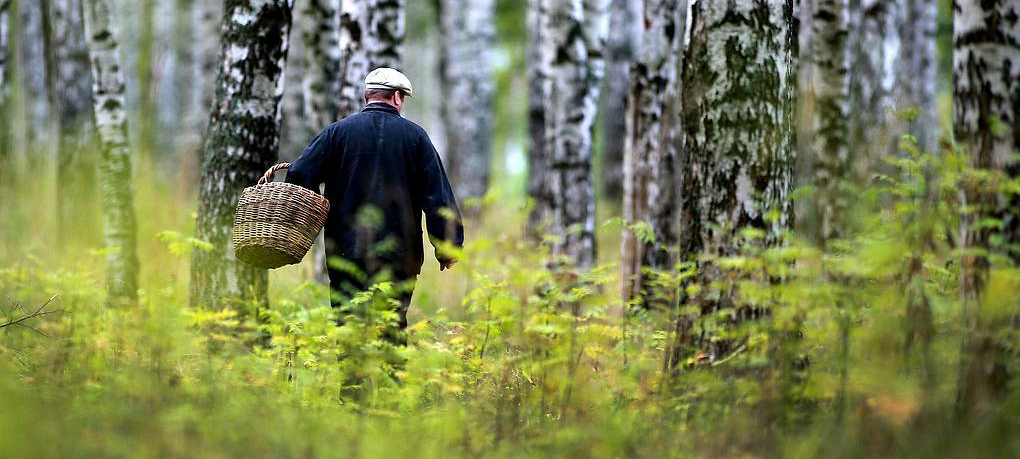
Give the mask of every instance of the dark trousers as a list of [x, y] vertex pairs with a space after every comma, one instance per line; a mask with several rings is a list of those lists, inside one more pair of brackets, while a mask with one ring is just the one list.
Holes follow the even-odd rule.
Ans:
[[[411, 301], [417, 278], [417, 274], [409, 274], [404, 271], [385, 264], [371, 266], [365, 263], [352, 262], [346, 263], [342, 268], [331, 266], [327, 269], [330, 280], [331, 304], [334, 308], [343, 307], [352, 298], [359, 293], [367, 290], [373, 285], [379, 282], [393, 282], [393, 298], [399, 301], [398, 314], [398, 330], [394, 330], [395, 333], [387, 333], [387, 337], [394, 337], [393, 341], [399, 344], [404, 344], [407, 340], [395, 337], [403, 335], [402, 331], [407, 328], [407, 314]], [[342, 325], [344, 321], [343, 314], [338, 320], [338, 325]]]

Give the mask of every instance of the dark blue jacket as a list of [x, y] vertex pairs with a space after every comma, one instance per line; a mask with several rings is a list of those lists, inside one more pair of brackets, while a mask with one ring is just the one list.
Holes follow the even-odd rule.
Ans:
[[401, 117], [395, 108], [385, 103], [371, 103], [359, 113], [332, 124], [315, 137], [298, 159], [293, 162], [286, 177], [286, 181], [318, 192], [320, 183], [325, 183], [324, 195], [331, 205], [325, 228], [328, 257], [338, 256], [365, 266], [381, 262], [407, 273], [419, 274], [424, 259], [420, 217], [424, 213], [428, 233], [434, 245], [446, 240], [458, 247], [463, 245], [464, 233], [460, 212], [438, 153], [423, 128]]

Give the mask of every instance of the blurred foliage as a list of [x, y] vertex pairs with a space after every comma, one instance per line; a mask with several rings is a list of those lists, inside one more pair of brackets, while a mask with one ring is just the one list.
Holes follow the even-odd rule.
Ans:
[[[633, 310], [617, 300], [618, 266], [609, 263], [586, 273], [546, 270], [547, 251], [522, 240], [515, 228], [524, 220], [523, 209], [508, 209], [495, 194], [475, 204], [488, 208], [488, 216], [449, 279], [428, 272], [419, 283], [407, 348], [393, 346], [383, 333], [396, 319], [391, 284], [381, 283], [350, 301], [344, 326], [336, 326], [324, 286], [303, 281], [302, 267], [274, 272], [271, 306], [254, 314], [189, 308], [183, 278], [188, 252], [205, 246], [188, 235], [188, 209], [162, 193], [159, 181], [139, 180], [140, 219], [163, 218], [169, 230], [142, 230], [142, 250], [147, 267], [140, 304], [133, 308], [105, 308], [100, 253], [48, 253], [41, 237], [5, 220], [3, 232], [20, 231], [22, 244], [7, 247], [0, 275], [0, 298], [31, 312], [56, 294], [50, 308], [65, 311], [32, 319], [31, 327], [0, 328], [0, 430], [0, 450], [8, 457], [709, 457], [840, 456], [1005, 457], [1019, 454], [1020, 398], [1016, 394], [975, 423], [959, 424], [953, 417], [960, 343], [969, 330], [958, 290], [959, 260], [967, 251], [954, 240], [961, 213], [957, 192], [965, 182], [1016, 190], [1018, 185], [969, 168], [951, 148], [931, 155], [916, 150], [912, 137], [902, 138], [903, 155], [887, 158], [893, 172], [862, 188], [846, 183], [847, 192], [858, 197], [846, 236], [821, 250], [791, 232], [780, 247], [763, 247], [759, 230], [742, 230], [739, 255], [711, 260], [724, 275], [710, 285], [689, 284], [693, 264], [655, 274], [656, 295], [678, 301], [682, 292], [735, 292], [735, 307], [702, 315], [691, 303], [664, 310]], [[986, 298], [977, 311], [988, 321], [1014, 314], [1020, 272], [1003, 257], [994, 257]], [[684, 349], [676, 371], [664, 370], [664, 359], [676, 341], [676, 322], [687, 318], [701, 339]], [[997, 329], [995, 339], [1015, 350], [1019, 340], [1012, 329]], [[31, 216], [34, 202], [4, 198], [3, 204]], [[47, 202], [46, 190], [24, 183], [17, 196], [39, 193], [33, 201]], [[767, 312], [752, 320], [733, 320], [744, 307]], [[920, 297], [929, 307], [928, 317], [910, 312]], [[907, 335], [926, 326], [932, 330], [907, 345]], [[602, 231], [621, 232], [623, 221], [602, 224]], [[720, 343], [728, 343], [726, 355], [716, 353]], [[642, 234], [640, 222], [625, 226]]]
[[[392, 284], [381, 283], [347, 303], [345, 325], [336, 327], [325, 287], [310, 282], [310, 262], [272, 272], [270, 308], [251, 303], [246, 311], [197, 309], [188, 306], [188, 255], [209, 245], [194, 238], [194, 171], [170, 169], [156, 161], [137, 161], [135, 185], [143, 281], [137, 307], [106, 308], [102, 252], [84, 225], [55, 228], [57, 199], [98, 212], [99, 204], [73, 196], [56, 196], [52, 145], [29, 145], [19, 133], [18, 156], [0, 182], [0, 325], [36, 311], [61, 311], [0, 328], [0, 454], [4, 457], [735, 457], [1020, 457], [1020, 390], [972, 422], [957, 421], [954, 412], [963, 338], [984, 334], [1013, 353], [1013, 374], [1020, 374], [1017, 329], [1003, 326], [1016, 318], [1020, 274], [995, 236], [986, 293], [980, 305], [961, 304], [960, 260], [976, 252], [957, 241], [961, 216], [979, 210], [960, 205], [961, 188], [977, 185], [1017, 193], [1019, 182], [965, 167], [968, 162], [951, 148], [921, 153], [910, 136], [902, 139], [902, 152], [869, 185], [844, 184], [854, 200], [844, 238], [818, 248], [796, 233], [787, 234], [779, 247], [764, 247], [758, 230], [740, 230], [741, 251], [732, 257], [700, 259], [719, 267], [718, 281], [692, 285], [695, 263], [684, 263], [667, 272], [648, 272], [654, 288], [644, 294], [676, 307], [647, 310], [620, 301], [616, 257], [621, 230], [652, 238], [647, 224], [610, 218], [616, 209], [600, 209], [600, 260], [611, 261], [585, 273], [549, 270], [547, 248], [523, 240], [523, 177], [503, 171], [501, 156], [522, 148], [524, 128], [524, 0], [499, 0], [496, 25], [499, 47], [493, 164], [499, 184], [487, 197], [464, 204], [481, 208], [485, 219], [468, 224], [469, 240], [454, 271], [441, 273], [429, 258], [415, 292], [407, 347], [395, 347], [384, 333], [395, 320]], [[430, 2], [413, 2], [408, 22], [414, 38], [426, 37], [435, 23]], [[951, 59], [949, 0], [942, 0], [939, 32], [940, 66], [945, 77]], [[696, 292], [711, 297], [733, 293], [734, 306], [706, 314], [683, 300]], [[677, 343], [677, 322], [688, 324], [699, 338], [678, 349], [676, 369], [664, 365]], [[16, 78], [12, 104], [21, 106], [27, 99]], [[939, 112], [949, 114], [950, 96], [942, 93]], [[746, 310], [760, 311], [753, 320], [734, 320]], [[979, 226], [996, 229], [1002, 222], [984, 218]], [[73, 243], [58, 249], [58, 231]], [[975, 319], [1000, 326], [973, 329]], [[16, 118], [16, 132], [26, 131], [26, 119]]]

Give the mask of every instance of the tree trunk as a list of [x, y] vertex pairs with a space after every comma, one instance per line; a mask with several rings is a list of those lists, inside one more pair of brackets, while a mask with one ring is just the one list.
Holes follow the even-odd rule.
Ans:
[[[340, 76], [340, 0], [309, 0], [302, 10], [302, 33], [304, 49], [304, 66], [301, 103], [304, 121], [304, 138], [309, 139], [339, 118]], [[313, 256], [313, 275], [319, 283], [328, 284], [324, 239], [321, 233], [312, 248]]]
[[640, 304], [646, 307], [666, 308], [673, 303], [652, 285], [653, 278], [646, 273], [645, 269], [668, 270], [676, 263], [671, 249], [677, 245], [676, 208], [678, 202], [677, 153], [681, 133], [679, 115], [680, 98], [679, 65], [681, 59], [687, 7], [685, 0], [644, 0], [644, 28], [639, 55], [630, 69], [631, 83], [626, 113], [626, 139], [623, 219], [630, 223], [646, 222], [653, 240], [641, 239], [632, 231], [624, 231], [621, 252], [624, 301], [640, 298]]
[[138, 106], [136, 137], [135, 142], [139, 147], [143, 158], [153, 160], [156, 153], [157, 136], [156, 123], [158, 118], [155, 97], [153, 67], [153, 63], [155, 56], [155, 0], [134, 0], [140, 2], [140, 10], [141, 20], [137, 48], [135, 67], [136, 76], [138, 84]]
[[99, 234], [99, 222], [95, 220], [92, 211], [94, 200], [96, 159], [91, 157], [89, 145], [92, 116], [92, 83], [89, 77], [89, 57], [84, 35], [81, 0], [51, 0], [49, 7], [50, 37], [48, 41], [50, 48], [49, 54], [53, 60], [53, 84], [52, 109], [56, 115], [57, 157], [57, 209], [58, 246], [66, 249], [69, 244], [68, 236], [88, 245], [100, 243], [99, 239], [84, 241], [80, 238], [92, 238]]
[[899, 59], [896, 88], [897, 108], [902, 110], [915, 108], [919, 110], [916, 119], [894, 134], [910, 133], [918, 139], [918, 146], [925, 152], [935, 152], [939, 131], [939, 126], [936, 102], [937, 63], [936, 42], [937, 13], [938, 5], [936, 0], [905, 0], [902, 5], [903, 10], [903, 22], [900, 28], [900, 39], [902, 52]]
[[545, 12], [542, 16], [543, 62], [546, 69], [545, 126], [545, 173], [549, 227], [546, 232], [556, 237], [552, 247], [556, 265], [563, 263], [582, 269], [590, 269], [596, 261], [594, 184], [592, 174], [592, 137], [604, 67], [603, 55], [606, 30], [605, 6], [603, 0], [543, 0]]
[[605, 200], [614, 205], [619, 204], [624, 196], [625, 167], [624, 162], [627, 135], [626, 128], [627, 117], [620, 115], [626, 112], [631, 82], [631, 64], [638, 50], [638, 45], [642, 31], [648, 25], [645, 21], [642, 2], [625, 0], [611, 0], [608, 12], [611, 32], [608, 36], [606, 51], [606, 70], [604, 94], [601, 99], [601, 124], [602, 148], [601, 181]]
[[191, 10], [191, 25], [190, 66], [181, 72], [187, 78], [187, 82], [191, 87], [190, 96], [184, 122], [186, 127], [181, 138], [181, 151], [194, 152], [184, 164], [193, 166], [186, 169], [185, 173], [190, 175], [183, 182], [188, 183], [197, 183], [200, 179], [197, 174], [202, 160], [202, 148], [209, 122], [209, 115], [214, 94], [215, 77], [218, 73], [217, 65], [221, 30], [219, 20], [222, 16], [223, 0], [195, 0]]
[[17, 147], [21, 150], [17, 156], [29, 166], [36, 166], [43, 156], [39, 155], [38, 144], [50, 134], [47, 130], [51, 116], [49, 108], [46, 80], [47, 71], [45, 58], [46, 50], [44, 45], [47, 35], [44, 31], [44, 25], [41, 2], [23, 0], [18, 2], [19, 14], [18, 48], [15, 54], [18, 64], [20, 111], [14, 117], [15, 129], [19, 138], [16, 142]]
[[8, 182], [7, 175], [11, 173], [9, 169], [10, 153], [10, 147], [9, 143], [10, 135], [9, 111], [10, 83], [8, 76], [10, 64], [9, 60], [10, 30], [9, 13], [12, 5], [11, 0], [0, 0], [0, 191], [4, 191], [2, 186]]
[[856, 140], [851, 146], [850, 155], [858, 166], [855, 173], [863, 179], [875, 168], [881, 169], [880, 158], [895, 148], [892, 110], [895, 106], [894, 93], [897, 76], [897, 65], [900, 59], [900, 41], [899, 28], [902, 23], [901, 0], [850, 0], [852, 53], [850, 66], [853, 70], [850, 83], [851, 124], [849, 138]]
[[494, 84], [490, 65], [494, 33], [493, 17], [494, 0], [439, 0], [440, 34], [440, 78], [442, 97], [440, 111], [446, 138], [446, 166], [457, 197], [461, 200], [484, 197], [489, 185]]
[[338, 119], [340, 86], [339, 74], [340, 66], [340, 25], [339, 20], [340, 0], [309, 0], [301, 11], [304, 17], [303, 23], [305, 28], [302, 32], [305, 54], [305, 69], [303, 81], [303, 112], [309, 135], [314, 135]]
[[275, 161], [278, 155], [281, 119], [280, 102], [284, 89], [284, 74], [292, 16], [292, 0], [255, 1], [251, 0], [228, 0], [224, 7], [222, 45], [216, 94], [204, 148], [203, 172], [201, 180], [196, 237], [212, 244], [213, 250], [194, 252], [192, 261], [191, 292], [192, 304], [209, 307], [220, 307], [235, 299], [267, 302], [268, 271], [238, 263], [230, 245], [231, 230], [235, 209], [242, 189], [253, 184]]
[[[789, 228], [792, 218], [789, 196], [793, 188], [794, 146], [794, 103], [796, 90], [798, 17], [796, 0], [775, 0], [766, 2], [697, 2], [692, 6], [690, 41], [685, 55], [682, 76], [684, 92], [683, 117], [685, 144], [681, 159], [681, 189], [680, 222], [681, 226], [680, 259], [699, 264], [697, 284], [706, 286], [721, 278], [720, 269], [709, 262], [699, 262], [700, 256], [728, 256], [740, 253], [738, 233], [743, 228], [755, 228], [765, 233], [760, 242], [769, 246], [779, 243], [781, 231]], [[679, 366], [694, 341], [690, 321], [682, 317], [678, 320], [676, 340], [666, 363], [671, 367]], [[693, 299], [704, 315], [720, 308], [737, 307], [730, 291], [703, 292]], [[711, 358], [722, 358], [727, 351], [725, 341], [711, 346]], [[734, 321], [755, 314], [742, 307]]]
[[111, 12], [108, 0], [84, 0], [84, 27], [91, 64], [93, 88], [94, 115], [101, 145], [101, 156], [100, 161], [102, 202], [104, 218], [104, 245], [106, 249], [107, 281], [108, 294], [111, 302], [133, 302], [137, 300], [137, 290], [138, 262], [136, 250], [136, 226], [131, 179], [131, 160], [128, 146], [124, 75], [120, 61], [118, 44], [111, 28]]
[[400, 68], [402, 48], [405, 32], [405, 15], [404, 0], [350, 0], [342, 2], [340, 21], [340, 40], [341, 56], [340, 60], [341, 92], [339, 117], [343, 118], [361, 110], [364, 104], [364, 79], [371, 70], [380, 67]]
[[546, 115], [545, 108], [547, 77], [543, 62], [543, 35], [542, 25], [544, 21], [545, 9], [542, 0], [528, 0], [527, 19], [527, 69], [528, 91], [527, 174], [527, 193], [531, 208], [528, 218], [527, 231], [530, 238], [536, 242], [541, 241], [541, 234], [548, 215], [547, 203], [551, 200], [546, 189], [545, 168], [546, 153], [545, 142]]
[[[1020, 200], [1016, 195], [997, 192], [994, 188], [1003, 180], [1015, 180], [1020, 173], [1020, 163], [1014, 155], [1020, 150], [1020, 20], [1020, 5], [1008, 0], [991, 1], [957, 0], [955, 4], [954, 27], [954, 135], [968, 156], [972, 167], [990, 172], [993, 177], [991, 184], [971, 184], [963, 192], [964, 204], [978, 209], [961, 217], [961, 239], [967, 248], [984, 251], [964, 256], [961, 265], [961, 293], [969, 334], [963, 343], [958, 398], [958, 411], [961, 416], [968, 417], [989, 413], [998, 408], [1010, 385], [1009, 366], [1017, 357], [997, 338], [1009, 326], [1016, 327], [1020, 313], [1013, 298], [1010, 317], [991, 317], [979, 304], [987, 300], [984, 295], [991, 268], [987, 251], [999, 252], [1017, 262], [1020, 257], [1003, 249], [1020, 244]], [[977, 221], [993, 219], [1001, 222], [1002, 228], [976, 227]], [[999, 244], [991, 245], [993, 236], [1002, 237]], [[995, 180], [996, 172], [1005, 176]]]
[[845, 217], [850, 199], [840, 192], [840, 183], [848, 178], [853, 163], [849, 151], [849, 132], [848, 119], [850, 76], [848, 66], [849, 13], [847, 0], [819, 0], [813, 4], [811, 54], [813, 64], [813, 80], [812, 88], [814, 93], [813, 132], [811, 138], [812, 181], [815, 187], [814, 204], [811, 209], [811, 217], [807, 224], [817, 243], [824, 245], [827, 241], [840, 236], [840, 232], [845, 226], [839, 219]]

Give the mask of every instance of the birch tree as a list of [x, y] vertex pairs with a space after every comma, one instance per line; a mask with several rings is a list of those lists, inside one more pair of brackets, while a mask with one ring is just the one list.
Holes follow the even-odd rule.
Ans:
[[304, 79], [302, 83], [303, 105], [303, 113], [309, 133], [314, 134], [338, 119], [340, 87], [339, 71], [340, 67], [340, 0], [308, 0], [302, 10], [304, 29], [302, 35], [304, 41], [305, 61]]
[[939, 128], [936, 100], [937, 95], [936, 40], [937, 14], [938, 5], [936, 0], [905, 0], [902, 4], [903, 11], [901, 24], [899, 28], [902, 53], [899, 57], [896, 88], [896, 107], [901, 110], [917, 108], [916, 118], [895, 134], [910, 133], [918, 139], [918, 146], [924, 151], [931, 152], [935, 151]]
[[633, 231], [624, 231], [621, 254], [624, 299], [643, 298], [642, 305], [666, 308], [671, 304], [656, 294], [647, 269], [664, 270], [672, 268], [676, 260], [671, 250], [678, 242], [676, 223], [678, 195], [677, 157], [681, 134], [679, 118], [680, 92], [679, 74], [687, 6], [685, 0], [645, 0], [643, 7], [644, 27], [638, 55], [630, 70], [631, 80], [626, 113], [626, 146], [624, 162], [624, 180], [623, 211], [626, 222], [647, 224], [651, 239], [640, 239]]
[[80, 0], [50, 0], [48, 7], [50, 28], [49, 53], [54, 62], [51, 67], [53, 82], [52, 109], [56, 115], [57, 151], [57, 194], [68, 198], [57, 200], [57, 210], [60, 245], [66, 246], [66, 238], [72, 228], [80, 229], [75, 234], [76, 238], [88, 237], [98, 232], [98, 225], [93, 226], [88, 210], [95, 181], [95, 159], [89, 156], [89, 133], [91, 129], [92, 83], [89, 77], [89, 58], [85, 40], [82, 13], [82, 4]]
[[607, 201], [615, 203], [620, 202], [624, 195], [624, 158], [627, 135], [626, 130], [627, 117], [623, 115], [627, 108], [631, 77], [630, 73], [631, 65], [637, 52], [641, 33], [646, 26], [643, 11], [643, 2], [626, 0], [611, 0], [608, 11], [611, 32], [608, 36], [606, 48], [606, 78], [604, 92], [601, 98], [602, 167], [601, 178], [603, 188]]
[[848, 64], [849, 9], [847, 0], [819, 0], [813, 4], [811, 52], [813, 67], [814, 116], [811, 148], [812, 180], [815, 187], [815, 201], [811, 211], [814, 218], [810, 222], [816, 241], [824, 245], [826, 241], [838, 236], [844, 225], [838, 220], [846, 214], [849, 198], [840, 193], [840, 182], [847, 179], [852, 165], [849, 148], [849, 128], [848, 124], [850, 79]]
[[131, 179], [131, 160], [128, 146], [124, 75], [120, 60], [118, 43], [111, 27], [112, 14], [109, 0], [84, 0], [84, 28], [91, 65], [94, 116], [101, 146], [100, 162], [104, 245], [106, 249], [106, 279], [109, 298], [113, 302], [134, 302], [137, 298], [138, 260], [136, 250], [136, 226]]
[[403, 41], [405, 36], [405, 13], [404, 0], [348, 0], [342, 2], [340, 21], [340, 67], [341, 89], [339, 117], [342, 118], [359, 111], [363, 107], [364, 79], [371, 70], [380, 67], [400, 68]]
[[[9, 108], [10, 83], [8, 77], [10, 37], [9, 16], [11, 8], [11, 0], [0, 0], [0, 177], [5, 176], [9, 173], [7, 169], [10, 156], [10, 148], [8, 142], [10, 137]], [[7, 183], [7, 178], [0, 178], [0, 184]]]
[[437, 0], [440, 23], [440, 79], [442, 94], [440, 110], [446, 138], [446, 165], [458, 199], [481, 198], [486, 194], [489, 185], [494, 84], [491, 66], [494, 31], [493, 17], [494, 0]]
[[604, 0], [543, 0], [544, 11], [541, 15], [542, 55], [546, 78], [545, 83], [544, 174], [548, 225], [547, 233], [554, 237], [552, 248], [558, 263], [564, 262], [581, 269], [592, 268], [596, 260], [594, 184], [592, 174], [592, 139], [601, 83], [604, 73], [604, 53], [607, 19]]
[[186, 127], [181, 134], [181, 150], [194, 152], [185, 164], [200, 164], [202, 160], [202, 145], [209, 122], [209, 114], [214, 94], [215, 79], [217, 74], [217, 58], [219, 49], [220, 25], [219, 20], [222, 16], [223, 0], [195, 0], [191, 6], [189, 19], [190, 29], [189, 57], [186, 68], [182, 68], [181, 74], [189, 87], [189, 96], [183, 122]]
[[250, 267], [235, 260], [230, 245], [231, 228], [236, 204], [243, 188], [252, 185], [274, 162], [278, 155], [281, 119], [280, 102], [284, 89], [284, 77], [293, 2], [289, 0], [256, 1], [252, 0], [227, 0], [224, 8], [219, 71], [216, 86], [216, 94], [204, 147], [203, 169], [200, 188], [196, 237], [212, 244], [212, 251], [195, 251], [192, 260], [191, 283], [191, 300], [194, 305], [223, 306], [224, 298], [266, 301], [268, 270]]
[[[309, 139], [330, 124], [339, 119], [340, 75], [340, 0], [309, 0], [301, 10], [303, 47], [304, 53], [301, 106], [304, 124], [305, 139]], [[325, 284], [329, 282], [326, 265], [324, 236], [321, 232], [311, 250], [313, 254], [313, 275], [318, 282]]]
[[850, 129], [850, 138], [855, 140], [851, 153], [858, 167], [855, 173], [865, 177], [869, 170], [877, 165], [879, 157], [889, 152], [893, 146], [892, 133], [892, 110], [895, 106], [894, 91], [897, 78], [897, 63], [900, 58], [900, 48], [901, 0], [852, 0], [850, 7], [852, 25], [850, 39], [853, 47], [850, 66], [853, 70], [850, 85], [851, 122]]
[[527, 9], [527, 89], [528, 93], [527, 148], [527, 193], [531, 208], [528, 216], [527, 233], [534, 240], [540, 240], [543, 222], [547, 220], [547, 204], [550, 200], [544, 177], [546, 173], [545, 162], [546, 155], [545, 142], [545, 115], [546, 82], [547, 78], [543, 61], [543, 35], [542, 25], [544, 21], [545, 9], [542, 0], [528, 0]]
[[[1002, 193], [986, 189], [1004, 180], [1016, 180], [1020, 174], [1020, 161], [1015, 157], [1020, 150], [1020, 23], [1020, 5], [1012, 1], [957, 0], [955, 4], [953, 64], [954, 68], [954, 135], [973, 167], [991, 175], [990, 183], [970, 184], [963, 194], [966, 206], [976, 209], [961, 217], [960, 237], [967, 248], [974, 249], [963, 257], [961, 267], [961, 288], [966, 322], [970, 335], [963, 345], [957, 405], [962, 417], [984, 414], [996, 409], [1010, 388], [1012, 376], [1010, 370], [1017, 357], [1002, 337], [1009, 326], [1015, 330], [1020, 322], [1020, 310], [1012, 291], [986, 292], [994, 279], [995, 271], [991, 271], [990, 254], [1010, 257], [1013, 263], [1020, 262], [1020, 256], [1006, 249], [1020, 243], [1020, 200], [1015, 193]], [[996, 220], [1002, 226], [994, 230], [989, 224], [978, 226], [978, 221]], [[992, 237], [1000, 237], [1002, 242], [992, 245]]]
[[[794, 138], [794, 110], [798, 24], [795, 0], [776, 0], [757, 2], [730, 2], [698, 1], [692, 5], [690, 38], [683, 65], [684, 102], [682, 107], [685, 142], [681, 158], [680, 259], [698, 264], [698, 284], [707, 285], [721, 278], [721, 271], [710, 262], [700, 262], [702, 256], [728, 256], [739, 254], [738, 230], [751, 227], [763, 233], [762, 244], [771, 245], [779, 242], [781, 232], [789, 227], [792, 217], [789, 195], [793, 188]], [[730, 291], [702, 292], [690, 300], [701, 307], [703, 315], [721, 308], [734, 308], [737, 320], [755, 313], [735, 305]], [[676, 367], [685, 357], [686, 347], [694, 342], [691, 322], [681, 317], [675, 344], [667, 363]], [[725, 341], [712, 344], [711, 357], [718, 358], [727, 352]]]

